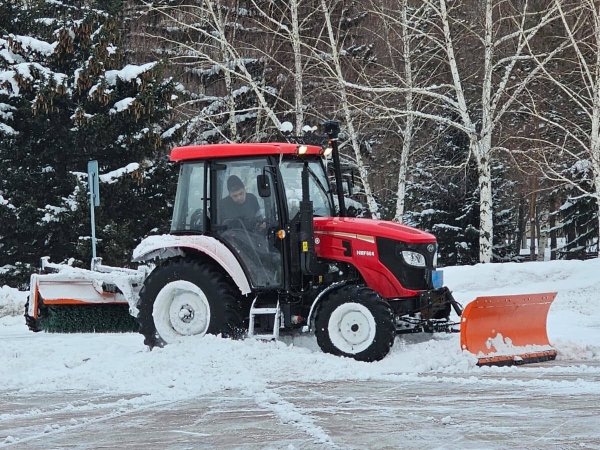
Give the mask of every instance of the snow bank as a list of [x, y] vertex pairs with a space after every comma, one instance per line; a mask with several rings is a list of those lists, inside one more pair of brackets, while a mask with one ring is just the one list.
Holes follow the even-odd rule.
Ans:
[[[469, 384], [475, 376], [479, 383], [499, 383], [505, 381], [486, 379], [486, 371], [514, 371], [522, 368], [477, 368], [475, 356], [461, 351], [458, 334], [417, 334], [398, 337], [390, 354], [381, 362], [365, 363], [321, 353], [312, 334], [286, 337], [276, 343], [251, 340], [233, 341], [211, 336], [189, 338], [180, 343], [148, 351], [140, 334], [88, 334], [66, 335], [28, 332], [21, 314], [26, 294], [4, 286], [0, 292], [0, 307], [5, 317], [0, 318], [0, 376], [6, 388], [27, 392], [52, 391], [65, 388], [127, 395], [131, 406], [151, 401], [183, 399], [227, 389], [241, 389], [268, 403], [268, 398], [263, 398], [271, 381], [280, 383], [379, 380], [395, 381], [414, 380]], [[479, 295], [490, 294], [540, 292], [558, 290], [558, 296], [550, 311], [548, 323], [549, 337], [559, 353], [559, 359], [568, 362], [566, 367], [543, 366], [528, 369], [541, 372], [531, 383], [542, 386], [558, 383], [543, 375], [559, 369], [571, 373], [600, 373], [600, 367], [583, 365], [584, 360], [600, 360], [600, 282], [600, 260], [481, 265], [445, 269], [445, 283], [452, 288], [457, 299], [465, 304]], [[572, 388], [584, 393], [599, 388], [581, 382]]]
[[0, 289], [0, 318], [7, 316], [23, 316], [24, 312], [24, 306], [29, 292], [23, 292], [7, 286], [2, 286]]

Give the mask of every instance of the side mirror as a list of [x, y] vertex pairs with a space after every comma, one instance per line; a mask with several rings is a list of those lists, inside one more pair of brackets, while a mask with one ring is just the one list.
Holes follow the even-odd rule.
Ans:
[[257, 183], [258, 193], [261, 198], [267, 198], [271, 196], [271, 188], [269, 178], [266, 174], [262, 174], [257, 176]]

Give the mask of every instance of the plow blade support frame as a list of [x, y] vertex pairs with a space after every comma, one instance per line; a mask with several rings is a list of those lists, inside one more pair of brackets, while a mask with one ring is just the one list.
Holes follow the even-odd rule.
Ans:
[[478, 357], [478, 365], [507, 365], [529, 363], [556, 359], [557, 352], [552, 348], [548, 339], [546, 325], [548, 311], [557, 294], [553, 293], [530, 294], [478, 297], [466, 306], [461, 318], [461, 348], [474, 354]]

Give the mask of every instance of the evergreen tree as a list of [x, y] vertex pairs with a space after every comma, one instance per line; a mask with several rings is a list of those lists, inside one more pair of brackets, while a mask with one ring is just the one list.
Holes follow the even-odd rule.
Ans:
[[[433, 149], [414, 166], [411, 178], [407, 184], [407, 211], [404, 218], [405, 223], [435, 234], [438, 242], [438, 264], [442, 266], [476, 264], [479, 260], [479, 210], [478, 175], [473, 160], [465, 163], [468, 150], [468, 142], [462, 133], [451, 130], [446, 130], [438, 148]], [[505, 261], [513, 259], [515, 254], [509, 238], [514, 232], [515, 224], [514, 209], [503, 205], [512, 205], [510, 183], [504, 176], [506, 168], [501, 164], [496, 164], [492, 169], [494, 193], [493, 197], [494, 223], [494, 246], [493, 253], [495, 261]]]
[[[558, 249], [558, 257], [564, 259], [585, 259], [587, 253], [598, 250], [597, 238], [598, 234], [598, 209], [596, 199], [572, 188], [568, 191], [566, 200], [559, 209], [561, 218], [561, 230], [566, 241], [564, 247]], [[565, 170], [570, 179], [576, 180], [582, 191], [593, 192], [593, 185], [590, 162], [584, 158]]]
[[479, 237], [477, 224], [478, 216], [476, 191], [477, 183], [477, 173], [472, 163], [462, 168], [461, 165], [464, 161], [465, 147], [469, 144], [460, 133], [447, 132], [439, 148], [430, 151], [428, 155], [415, 165], [411, 179], [407, 184], [407, 211], [404, 219], [405, 223], [432, 233], [436, 236], [438, 243], [438, 262], [440, 266], [472, 264], [476, 263], [479, 257], [478, 244]]
[[170, 79], [162, 80], [162, 64], [155, 62], [139, 65], [127, 65], [121, 44], [124, 35], [122, 6], [120, 1], [94, 3], [90, 6], [71, 6], [63, 3], [34, 1], [26, 7], [3, 4], [1, 28], [0, 53], [0, 217], [4, 219], [0, 224], [0, 266], [21, 264], [36, 267], [40, 257], [46, 255], [57, 262], [77, 255], [86, 265], [91, 255], [89, 240], [79, 236], [90, 236], [89, 202], [87, 194], [87, 161], [98, 159], [101, 174], [109, 172], [120, 176], [101, 184], [101, 206], [97, 210], [98, 236], [107, 261], [116, 264], [125, 264], [134, 245], [153, 228], [165, 229], [168, 222], [165, 210], [173, 194], [169, 180], [173, 180], [174, 172], [158, 159], [164, 154], [170, 134], [166, 132], [172, 102], [176, 99], [176, 84]]

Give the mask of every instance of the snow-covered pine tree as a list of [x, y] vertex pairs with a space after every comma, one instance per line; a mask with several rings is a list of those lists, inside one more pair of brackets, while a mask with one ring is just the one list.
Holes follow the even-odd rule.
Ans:
[[582, 192], [587, 191], [591, 193], [594, 189], [593, 178], [590, 161], [586, 159], [581, 159], [564, 171], [569, 178], [578, 182], [579, 190], [567, 184], [566, 201], [559, 207], [560, 217], [560, 228], [566, 244], [558, 249], [558, 257], [562, 259], [586, 259], [586, 254], [598, 251], [598, 205], [596, 199], [590, 195], [586, 195]]
[[139, 65], [127, 65], [121, 42], [125, 32], [121, 1], [93, 2], [86, 6], [75, 6], [63, 2], [36, 0], [24, 5], [5, 7], [0, 24], [0, 182], [0, 215], [13, 219], [0, 222], [0, 266], [21, 264], [35, 268], [41, 256], [48, 255], [56, 262], [78, 255], [86, 266], [92, 253], [89, 239], [79, 237], [91, 235], [87, 191], [87, 161], [94, 159], [99, 160], [100, 172], [122, 175], [101, 184], [101, 205], [97, 210], [99, 253], [108, 263], [121, 264], [128, 262], [133, 245], [152, 229], [165, 229], [168, 222], [168, 206], [172, 193], [169, 182], [174, 173], [158, 160], [164, 153], [169, 134], [164, 135], [172, 102], [176, 99], [174, 82], [161, 79], [161, 65], [155, 62]]
[[[407, 210], [404, 216], [405, 223], [432, 233], [436, 236], [438, 243], [438, 265], [443, 266], [475, 264], [479, 262], [479, 204], [478, 175], [474, 160], [469, 160], [465, 165], [465, 160], [468, 150], [468, 140], [462, 133], [449, 129], [443, 133], [436, 149], [430, 148], [429, 152], [413, 167], [407, 186]], [[499, 162], [492, 167], [492, 183], [494, 187], [493, 210], [495, 223], [493, 261], [511, 260], [515, 254], [509, 238], [514, 234], [515, 218], [511, 195], [510, 182], [505, 177], [505, 167]]]
[[436, 236], [438, 243], [438, 264], [442, 266], [474, 264], [478, 262], [479, 253], [478, 244], [479, 235], [478, 233], [477, 200], [474, 193], [477, 187], [477, 173], [472, 163], [466, 166], [461, 166], [468, 143], [462, 135], [447, 129], [439, 141], [437, 148], [430, 148], [427, 154], [419, 162], [415, 164], [408, 182], [406, 201], [407, 207], [404, 217], [404, 223], [430, 232]]

